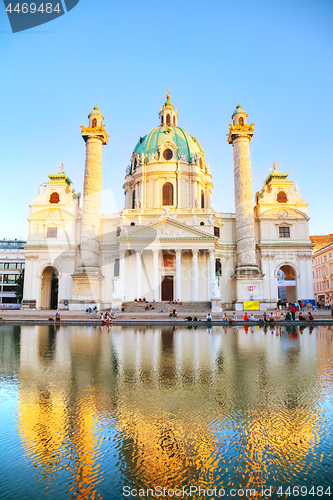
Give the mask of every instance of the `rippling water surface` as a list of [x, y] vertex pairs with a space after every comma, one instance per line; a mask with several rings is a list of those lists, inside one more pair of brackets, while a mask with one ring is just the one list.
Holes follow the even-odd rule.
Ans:
[[[333, 330], [324, 326], [300, 330], [296, 327], [280, 328], [264, 331], [258, 328], [203, 328], [169, 327], [134, 328], [66, 327], [57, 328], [53, 326], [0, 326], [0, 440], [1, 446], [0, 499], [123, 499], [132, 488], [145, 493], [144, 498], [155, 498], [166, 487], [165, 498], [186, 496], [192, 486], [192, 498], [199, 498], [199, 493], [210, 488], [224, 489], [227, 498], [232, 488], [253, 488], [265, 498], [277, 498], [278, 488], [300, 486], [300, 498], [318, 498], [323, 487], [323, 498], [329, 498], [329, 485], [333, 496], [332, 422], [333, 354]], [[235, 498], [247, 497], [240, 492]]]

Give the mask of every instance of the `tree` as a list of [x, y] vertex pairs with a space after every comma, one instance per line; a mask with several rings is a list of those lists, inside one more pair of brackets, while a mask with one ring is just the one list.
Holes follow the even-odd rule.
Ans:
[[23, 268], [16, 282], [16, 289], [15, 291], [16, 297], [20, 303], [22, 303], [21, 302], [23, 298], [23, 294], [24, 278], [24, 270]]

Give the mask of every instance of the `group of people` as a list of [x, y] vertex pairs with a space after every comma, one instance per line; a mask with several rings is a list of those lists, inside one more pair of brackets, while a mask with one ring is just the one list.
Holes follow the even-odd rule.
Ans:
[[146, 302], [145, 308], [146, 312], [148, 310], [152, 310], [156, 309], [152, 306], [152, 304], [147, 305], [149, 304], [147, 303]]
[[[135, 298], [134, 301], [134, 302], [141, 303], [148, 303], [148, 300], [144, 297], [142, 298], [138, 298], [140, 299]], [[154, 302], [156, 302], [154, 298], [153, 301]]]
[[99, 319], [99, 321], [105, 324], [111, 324], [113, 320], [115, 317], [114, 313], [104, 312], [106, 313], [101, 312], [98, 319]]

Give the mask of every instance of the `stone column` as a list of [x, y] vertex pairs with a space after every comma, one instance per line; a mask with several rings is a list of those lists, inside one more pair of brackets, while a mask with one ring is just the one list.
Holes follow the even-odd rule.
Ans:
[[181, 249], [177, 249], [176, 252], [176, 299], [181, 300], [181, 259], [182, 251]]
[[79, 270], [84, 270], [89, 274], [101, 274], [99, 264], [100, 211], [101, 195], [102, 161], [102, 151], [103, 147], [108, 141], [108, 137], [102, 124], [103, 117], [99, 110], [95, 108], [89, 116], [90, 122], [95, 118], [97, 122], [95, 127], [82, 128], [82, 136], [86, 143], [86, 155], [82, 206], [81, 229], [81, 260]]
[[192, 297], [192, 301], [198, 301], [198, 250], [196, 249], [192, 249]]
[[215, 251], [214, 249], [210, 249], [209, 252], [209, 272], [210, 282], [212, 282], [215, 278]]
[[158, 264], [159, 254], [159, 250], [157, 249], [153, 249], [153, 298], [155, 301], [159, 301], [159, 269]]
[[233, 123], [230, 127], [228, 141], [233, 147], [234, 173], [235, 197], [236, 231], [237, 259], [236, 274], [245, 275], [251, 275], [260, 274], [256, 263], [255, 246], [254, 217], [252, 179], [250, 153], [250, 142], [254, 133], [253, 125], [247, 125], [246, 122], [247, 113], [238, 105], [233, 115]]
[[256, 259], [256, 253], [254, 223], [254, 212], [251, 167], [250, 152], [250, 142], [254, 133], [253, 124], [249, 125], [246, 123], [247, 113], [238, 105], [232, 116], [233, 123], [230, 125], [228, 141], [233, 147], [234, 173], [235, 197], [236, 231], [236, 243], [237, 247], [236, 258], [236, 266], [235, 273], [233, 277], [235, 281], [235, 298], [233, 306], [236, 310], [243, 310], [243, 301], [249, 301], [248, 287], [253, 285], [254, 293], [251, 299], [259, 302], [263, 300], [263, 276], [259, 270]]
[[126, 265], [125, 256], [125, 252], [124, 250], [120, 250], [119, 255], [119, 276], [122, 292], [123, 298], [125, 298], [125, 284], [126, 272], [125, 263]]
[[141, 279], [142, 271], [142, 251], [136, 251], [136, 295], [137, 299], [142, 298], [141, 295]]
[[89, 127], [82, 126], [82, 130], [81, 134], [86, 144], [86, 154], [83, 195], [81, 223], [81, 238], [79, 266], [72, 276], [73, 280], [73, 299], [70, 305], [70, 309], [85, 309], [88, 302], [99, 302], [101, 298], [101, 281], [103, 277], [100, 268], [99, 261], [100, 217], [101, 184], [102, 166], [102, 151], [103, 145], [107, 144], [108, 138], [103, 123], [103, 115], [96, 106], [93, 111], [89, 114]]

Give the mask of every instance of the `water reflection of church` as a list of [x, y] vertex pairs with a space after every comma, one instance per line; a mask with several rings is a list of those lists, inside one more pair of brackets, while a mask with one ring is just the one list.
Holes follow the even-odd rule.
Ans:
[[[216, 310], [233, 308], [242, 309], [244, 301], [259, 301], [263, 308], [275, 307], [280, 294], [286, 292], [289, 301], [313, 299], [312, 268], [312, 245], [309, 238], [307, 206], [300, 196], [296, 183], [289, 181], [287, 173], [280, 172], [275, 164], [253, 202], [250, 144], [254, 133], [253, 124], [247, 124], [247, 113], [239, 106], [234, 110], [227, 140], [233, 147], [234, 169], [235, 213], [220, 213], [212, 209], [212, 175], [206, 156], [197, 138], [178, 126], [178, 113], [171, 102], [169, 93], [160, 114], [158, 125], [139, 140], [131, 155], [124, 182], [125, 205], [121, 213], [100, 215], [102, 151], [108, 140], [101, 112], [96, 106], [89, 115], [89, 127], [82, 127], [82, 136], [86, 145], [86, 160], [82, 203], [62, 165], [57, 173], [49, 175], [49, 181], [40, 187], [38, 194], [30, 206], [29, 235], [26, 247], [26, 262], [24, 300], [45, 310], [57, 301], [60, 308], [83, 309], [88, 302], [95, 301], [107, 307], [145, 296], [149, 300], [211, 301]], [[285, 274], [283, 289], [279, 281], [279, 270]]]
[[[210, 484], [213, 480], [225, 488], [229, 481], [238, 481], [249, 486], [270, 485], [269, 470], [274, 470], [275, 477], [284, 477], [286, 466], [293, 467], [296, 474], [304, 474], [315, 444], [320, 442], [321, 420], [316, 391], [303, 390], [321, 378], [321, 366], [315, 353], [328, 357], [333, 355], [330, 338], [317, 343], [315, 335], [276, 330], [265, 335], [261, 330], [246, 334], [242, 329], [227, 331], [215, 326], [208, 334], [205, 330], [162, 328], [139, 329], [116, 327], [111, 330], [62, 328], [55, 333], [52, 327], [21, 326], [19, 380], [19, 430], [26, 454], [50, 486], [58, 475], [68, 482], [68, 488], [80, 498], [89, 498], [94, 491], [99, 492], [99, 480], [105, 486], [105, 474], [112, 470], [117, 478], [136, 484], [173, 486], [183, 484]], [[108, 461], [114, 453], [119, 466], [111, 466]]]

